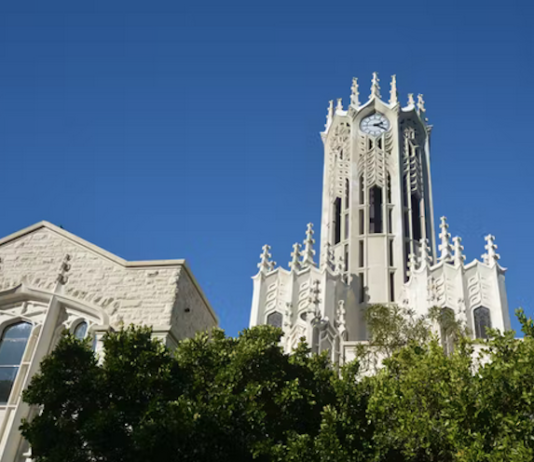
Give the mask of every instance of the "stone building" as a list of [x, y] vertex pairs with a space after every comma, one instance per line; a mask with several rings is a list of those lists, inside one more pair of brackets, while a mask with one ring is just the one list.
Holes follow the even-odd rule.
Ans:
[[0, 241], [0, 462], [16, 462], [29, 461], [29, 449], [18, 430], [22, 418], [29, 417], [36, 411], [21, 401], [21, 392], [38, 369], [41, 360], [55, 345], [64, 329], [68, 329], [80, 338], [90, 335], [94, 338], [93, 345], [97, 352], [101, 350], [102, 335], [111, 329], [132, 323], [152, 326], [155, 336], [161, 338], [171, 349], [181, 339], [192, 336], [195, 332], [218, 326], [217, 317], [184, 260], [126, 261], [50, 223], [43, 221], [6, 237]]
[[457, 319], [462, 320], [476, 337], [485, 337], [488, 326], [503, 330], [511, 328], [505, 286], [504, 268], [499, 265], [493, 235], [487, 235], [483, 258], [466, 264], [460, 237], [451, 238], [445, 216], [441, 218], [438, 244], [435, 237], [429, 142], [432, 128], [427, 119], [423, 96], [419, 94], [416, 103], [411, 93], [405, 106], [399, 103], [396, 80], [393, 75], [388, 102], [382, 99], [378, 76], [374, 73], [369, 99], [361, 103], [357, 79], [353, 79], [349, 106], [344, 109], [341, 99], [330, 101], [325, 128], [321, 135], [324, 145], [324, 166], [320, 253], [319, 266], [315, 261], [313, 230], [309, 223], [304, 244], [294, 244], [288, 269], [277, 267], [271, 259], [270, 247], [264, 245], [258, 272], [254, 278], [250, 325], [271, 324], [283, 328], [285, 349], [289, 352], [303, 336], [315, 351], [330, 350], [333, 359], [342, 362], [353, 358], [356, 344], [368, 338], [362, 311], [370, 304], [394, 303], [408, 307], [423, 315], [433, 306], [453, 311]]

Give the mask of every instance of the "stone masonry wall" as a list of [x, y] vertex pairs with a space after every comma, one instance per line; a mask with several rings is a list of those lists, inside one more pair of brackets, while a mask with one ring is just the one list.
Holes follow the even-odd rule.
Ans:
[[[61, 263], [67, 253], [71, 256], [71, 265], [65, 290], [66, 294], [86, 303], [99, 306], [108, 314], [111, 325], [116, 328], [121, 321], [126, 325], [131, 323], [155, 326], [162, 328], [169, 326], [172, 321], [183, 325], [174, 326], [172, 330], [177, 338], [192, 334], [195, 330], [204, 329], [214, 324], [213, 316], [189, 278], [183, 266], [179, 264], [159, 267], [127, 267], [60, 234], [46, 227], [42, 227], [0, 246], [0, 290], [4, 290], [25, 282], [31, 287], [53, 290]], [[185, 306], [190, 306], [190, 313], [184, 313]]]
[[217, 320], [212, 312], [208, 310], [205, 303], [191, 278], [189, 276], [184, 268], [181, 268], [177, 283], [175, 304], [173, 308], [172, 321], [172, 332], [177, 339], [193, 337], [196, 332], [203, 331], [209, 328], [217, 326]]

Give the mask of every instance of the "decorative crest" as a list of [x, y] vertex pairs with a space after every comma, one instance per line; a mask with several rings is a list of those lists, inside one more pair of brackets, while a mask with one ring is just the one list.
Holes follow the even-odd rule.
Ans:
[[292, 259], [292, 260], [289, 264], [290, 269], [293, 271], [299, 271], [301, 268], [300, 257], [301, 259], [301, 246], [299, 243], [295, 243], [294, 245], [293, 243], [293, 252], [291, 253]]
[[421, 238], [420, 240], [421, 258], [421, 265], [425, 265], [429, 267], [432, 266], [433, 260], [432, 256], [430, 252], [430, 248], [428, 239]]
[[380, 99], [381, 98], [378, 74], [377, 72], [373, 72], [371, 91], [370, 99], [376, 98]]
[[342, 97], [337, 99], [336, 112], [344, 111], [343, 110]]
[[486, 253], [482, 255], [483, 261], [487, 264], [491, 266], [495, 266], [500, 258], [500, 255], [496, 253], [497, 246], [494, 242], [496, 237], [490, 234], [484, 237], [485, 241], [486, 239], [487, 244], [485, 245]]
[[261, 273], [267, 273], [273, 270], [276, 263], [270, 259], [272, 256], [270, 252], [271, 247], [267, 244], [262, 247], [262, 253], [260, 256], [260, 263], [257, 265]]
[[56, 280], [59, 284], [64, 285], [67, 283], [68, 279], [68, 271], [69, 273], [71, 266], [70, 264], [71, 256], [67, 253], [61, 263], [57, 278]]
[[462, 266], [465, 260], [465, 256], [463, 254], [464, 247], [461, 243], [462, 239], [457, 236], [453, 238], [454, 256], [454, 265], [456, 266]]
[[357, 108], [360, 104], [359, 99], [359, 95], [358, 82], [357, 78], [353, 78], [352, 82], [351, 91], [351, 105]]
[[417, 109], [418, 107], [419, 112], [425, 112], [425, 109], [423, 96], [422, 94], [418, 94]]
[[448, 225], [446, 221], [446, 216], [442, 216], [440, 226], [441, 232], [439, 236], [441, 240], [441, 244], [439, 245], [439, 249], [441, 253], [439, 260], [449, 262], [452, 258], [452, 250], [450, 242], [451, 235], [448, 232]]
[[389, 102], [391, 106], [398, 104], [398, 95], [396, 83], [396, 75], [392, 75], [390, 94], [390, 98]]
[[333, 104], [333, 100], [331, 100], [330, 99], [329, 104], [327, 111], [327, 116], [326, 120], [325, 129], [329, 129], [328, 128], [332, 122], [333, 118], [334, 111]]
[[408, 96], [408, 106], [415, 106], [414, 98], [413, 97], [413, 93], [409, 93]]
[[316, 266], [315, 262], [314, 262], [313, 258], [315, 254], [315, 250], [313, 248], [315, 241], [313, 237], [314, 232], [313, 229], [313, 224], [309, 223], [307, 226], [306, 235], [304, 242], [304, 247], [302, 259], [302, 267], [311, 266]]

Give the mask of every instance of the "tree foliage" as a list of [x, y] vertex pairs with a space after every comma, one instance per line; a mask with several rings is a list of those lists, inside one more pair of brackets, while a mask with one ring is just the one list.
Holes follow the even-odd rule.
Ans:
[[[43, 411], [22, 426], [23, 435], [30, 441], [35, 462], [129, 462], [174, 461], [357, 462], [361, 461], [466, 462], [531, 461], [534, 457], [534, 322], [517, 310], [525, 339], [515, 339], [513, 332], [490, 331], [490, 340], [478, 345], [466, 338], [465, 329], [436, 310], [423, 319], [395, 307], [373, 307], [367, 314], [371, 341], [359, 350], [360, 359], [339, 369], [323, 355], [312, 355], [304, 343], [289, 356], [279, 346], [282, 331], [265, 325], [245, 330], [236, 338], [226, 337], [220, 329], [183, 341], [173, 353], [152, 337], [149, 328], [131, 326], [104, 338], [105, 355], [99, 363], [88, 344], [66, 334], [52, 354], [46, 358], [23, 396], [28, 403], [40, 406]], [[379, 348], [382, 366], [373, 375], [361, 375], [361, 363]], [[453, 335], [454, 349], [445, 353], [435, 334], [436, 323]]]

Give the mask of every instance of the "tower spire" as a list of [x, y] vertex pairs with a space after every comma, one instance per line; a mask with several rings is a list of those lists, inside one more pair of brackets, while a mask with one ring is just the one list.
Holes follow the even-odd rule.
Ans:
[[299, 243], [295, 243], [294, 245], [293, 243], [293, 251], [291, 254], [292, 259], [290, 263], [289, 264], [290, 269], [293, 271], [299, 271], [301, 268], [300, 260], [301, 256], [301, 246]]
[[464, 254], [463, 256], [463, 251], [464, 247], [461, 243], [462, 239], [457, 236], [453, 238], [454, 256], [454, 262], [455, 266], [459, 266], [463, 265], [465, 258]]
[[446, 216], [442, 216], [440, 226], [441, 232], [439, 236], [441, 240], [441, 244], [439, 245], [439, 249], [441, 253], [439, 260], [449, 262], [452, 258], [452, 250], [450, 242], [450, 238], [451, 236], [448, 232], [448, 225], [446, 221]]
[[316, 266], [313, 258], [315, 254], [315, 250], [313, 248], [315, 241], [313, 237], [314, 232], [312, 223], [308, 223], [306, 233], [306, 237], [304, 241], [304, 247], [301, 264], [303, 268], [307, 266]]
[[398, 95], [396, 83], [396, 75], [392, 75], [391, 84], [390, 94], [390, 98], [389, 102], [391, 106], [398, 104]]
[[260, 263], [257, 265], [261, 273], [267, 273], [274, 269], [276, 263], [270, 259], [272, 256], [270, 252], [271, 247], [267, 244], [262, 247], [262, 253], [260, 256]]
[[485, 241], [486, 239], [487, 244], [485, 245], [486, 253], [482, 255], [483, 261], [487, 264], [491, 266], [495, 266], [500, 258], [500, 255], [496, 253], [497, 246], [494, 242], [496, 237], [490, 234], [484, 237]]
[[377, 72], [373, 72], [373, 76], [372, 80], [371, 91], [370, 99], [376, 98], [380, 99], [381, 98], [378, 74]]
[[357, 78], [353, 78], [352, 80], [351, 93], [351, 105], [357, 108], [358, 108], [360, 104], [359, 99], [359, 93], [358, 82]]

